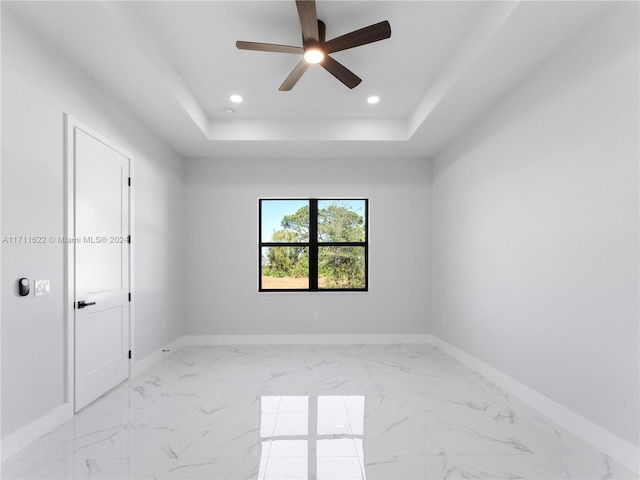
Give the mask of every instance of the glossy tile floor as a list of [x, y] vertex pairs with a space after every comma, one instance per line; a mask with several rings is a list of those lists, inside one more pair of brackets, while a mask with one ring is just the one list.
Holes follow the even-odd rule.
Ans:
[[2, 465], [2, 479], [74, 479], [306, 479], [496, 479], [500, 478], [565, 479], [638, 478], [634, 474], [431, 345], [356, 345], [348, 346], [285, 346], [185, 347], [90, 405], [73, 418]]

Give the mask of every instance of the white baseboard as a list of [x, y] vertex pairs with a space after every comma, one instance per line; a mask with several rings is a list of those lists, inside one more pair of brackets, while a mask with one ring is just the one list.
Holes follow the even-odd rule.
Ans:
[[615, 460], [638, 474], [640, 450], [633, 445], [592, 422], [489, 365], [432, 334], [432, 344], [518, 398], [585, 441], [591, 444]]
[[134, 362], [131, 368], [131, 377], [135, 376], [151, 367], [160, 361], [169, 353], [183, 346], [185, 337], [179, 337], [179, 338], [140, 360], [134, 358]]
[[73, 417], [73, 409], [71, 403], [65, 403], [54, 409], [38, 419], [14, 432], [7, 435], [2, 438], [2, 462], [12, 457], [42, 436]]
[[185, 345], [311, 345], [352, 344], [398, 344], [402, 343], [417, 344], [430, 343], [431, 335], [427, 334], [347, 334], [341, 335], [329, 334], [309, 335], [199, 335], [183, 337]]

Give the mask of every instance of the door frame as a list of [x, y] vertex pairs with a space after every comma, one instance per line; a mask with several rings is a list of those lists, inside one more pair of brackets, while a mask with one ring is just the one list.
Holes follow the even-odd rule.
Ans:
[[[129, 179], [133, 178], [134, 156], [115, 143], [68, 114], [64, 112], [64, 156], [65, 160], [64, 185], [64, 239], [68, 240], [74, 238], [75, 232], [75, 181], [75, 129], [78, 128], [126, 157], [129, 162]], [[73, 242], [65, 241], [64, 248], [65, 292], [64, 291], [65, 305], [64, 311], [66, 336], [66, 401], [70, 406], [72, 416], [75, 411], [75, 313], [74, 305], [75, 299], [75, 251]], [[132, 347], [135, 343], [134, 292], [134, 220], [134, 184], [132, 180], [129, 189], [128, 222], [129, 234], [132, 240], [128, 245], [129, 265], [129, 289], [131, 293], [131, 299], [128, 306], [129, 310], [129, 348], [131, 355], [128, 366], [128, 379], [132, 376], [135, 353]]]

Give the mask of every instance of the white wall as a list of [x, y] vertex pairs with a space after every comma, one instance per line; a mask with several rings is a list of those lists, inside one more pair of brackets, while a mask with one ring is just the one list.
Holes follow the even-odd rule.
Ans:
[[[67, 112], [135, 155], [134, 193], [135, 205], [134, 241], [136, 252], [135, 265], [135, 354], [140, 359], [182, 335], [182, 243], [183, 169], [181, 158], [101, 91], [97, 84], [61, 57], [2, 5], [2, 236], [29, 235], [63, 236], [63, 154], [63, 113]], [[28, 245], [4, 243], [2, 249], [2, 436], [7, 435], [48, 413], [65, 402], [66, 383], [65, 345], [66, 337], [63, 304], [64, 269], [63, 244]], [[47, 297], [17, 297], [16, 280], [23, 276], [33, 279], [50, 279], [51, 295]]]
[[639, 427], [639, 254], [639, 186], [638, 3], [617, 3], [600, 19], [559, 52], [433, 161], [433, 309], [431, 332], [637, 446]]
[[[327, 159], [223, 160], [198, 159], [186, 161], [186, 271], [190, 289], [185, 293], [186, 331], [189, 335], [272, 334], [381, 334], [426, 333], [430, 304], [429, 254], [430, 246], [430, 166], [426, 160]], [[258, 201], [259, 197], [365, 197], [370, 199], [369, 212], [370, 233], [369, 276], [369, 293], [257, 293], [258, 261], [257, 253]], [[312, 321], [313, 312], [319, 312], [320, 320]]]

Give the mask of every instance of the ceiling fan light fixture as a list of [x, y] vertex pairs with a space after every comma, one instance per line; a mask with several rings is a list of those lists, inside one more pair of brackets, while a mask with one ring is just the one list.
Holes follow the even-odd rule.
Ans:
[[324, 60], [325, 56], [324, 52], [320, 49], [316, 47], [312, 47], [305, 50], [304, 54], [304, 58], [307, 63], [314, 64], [320, 63]]
[[308, 68], [313, 64], [318, 64], [351, 90], [363, 81], [358, 76], [331, 56], [331, 54], [391, 38], [391, 26], [387, 20], [358, 29], [327, 41], [326, 36], [326, 24], [317, 18], [316, 0], [295, 0], [302, 34], [302, 47], [296, 46], [267, 43], [240, 41], [236, 41], [236, 48], [243, 50], [297, 54], [303, 56], [280, 86], [279, 91], [290, 91], [296, 84]]
[[380, 100], [380, 98], [379, 97], [374, 95], [367, 98], [367, 102], [370, 104], [377, 104]]

